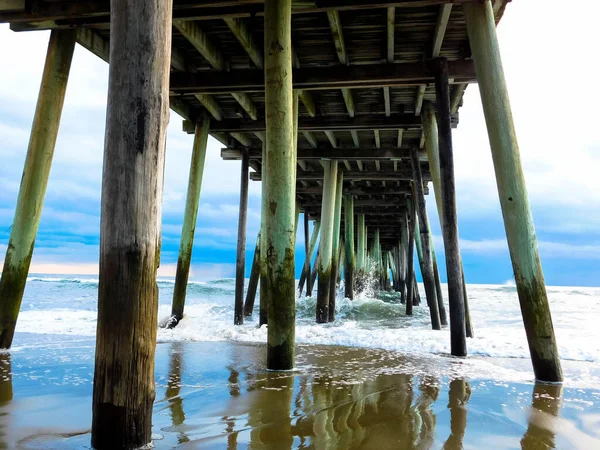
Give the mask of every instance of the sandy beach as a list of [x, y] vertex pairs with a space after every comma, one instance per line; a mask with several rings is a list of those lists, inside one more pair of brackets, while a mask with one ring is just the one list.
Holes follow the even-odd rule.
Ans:
[[[210, 449], [482, 449], [600, 448], [600, 392], [595, 381], [600, 373], [600, 367], [597, 363], [565, 362], [568, 381], [565, 386], [534, 384], [531, 380], [529, 361], [516, 359], [478, 358], [463, 360], [442, 356], [404, 356], [397, 352], [345, 347], [300, 345], [297, 349], [298, 368], [292, 372], [267, 372], [264, 367], [264, 346], [259, 344], [212, 342], [196, 343], [174, 342], [157, 345], [156, 374], [156, 394], [153, 435], [155, 448]], [[21, 449], [89, 449], [94, 340], [66, 338], [62, 344], [43, 348], [24, 348], [2, 356], [0, 363], [0, 448]]]

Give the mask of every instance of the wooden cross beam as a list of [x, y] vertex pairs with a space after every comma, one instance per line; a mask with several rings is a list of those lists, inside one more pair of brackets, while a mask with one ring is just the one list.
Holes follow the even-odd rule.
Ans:
[[[109, 23], [110, 17], [110, 0], [52, 0], [9, 0], [7, 6], [0, 6], [0, 23], [13, 23], [16, 30], [36, 30], [87, 25], [97, 26]], [[241, 18], [264, 14], [264, 0], [205, 0], [201, 2], [194, 0], [173, 0], [173, 18], [189, 20], [217, 20], [227, 18]], [[399, 8], [412, 7], [423, 7], [453, 3], [464, 3], [472, 0], [329, 0], [318, 0], [308, 1], [302, 0], [293, 2], [292, 14], [301, 14], [313, 12], [325, 12], [333, 10], [352, 10], [393, 7]]]
[[[367, 65], [348, 66], [338, 65], [326, 67], [319, 67], [297, 68], [293, 70], [293, 89], [310, 90], [320, 90], [348, 88], [398, 87], [415, 86], [434, 82], [434, 74], [428, 62], [417, 62], [415, 63], [390, 63]], [[193, 93], [203, 93], [208, 94], [242, 92], [264, 92], [264, 71], [257, 69], [240, 69], [227, 72], [205, 71], [198, 73], [171, 73], [170, 88], [171, 92], [180, 94]], [[467, 83], [476, 81], [476, 77], [473, 62], [468, 59], [449, 62], [449, 78], [454, 79], [454, 83]]]
[[[297, 151], [297, 160], [321, 160], [325, 159], [344, 160], [354, 161], [359, 160], [367, 161], [374, 160], [389, 160], [396, 161], [402, 159], [408, 159], [410, 156], [408, 148], [382, 148], [378, 149], [364, 148], [299, 148]], [[242, 160], [242, 149], [223, 148], [221, 151], [221, 157], [225, 160]], [[262, 160], [262, 150], [258, 149], [249, 149], [249, 155], [251, 160]], [[426, 153], [422, 151], [421, 155], [423, 160], [427, 158]]]
[[[413, 179], [412, 171], [404, 170], [402, 171], [395, 171], [387, 172], [382, 171], [378, 172], [364, 172], [344, 171], [344, 180], [361, 181], [359, 180], [370, 181], [412, 181]], [[323, 173], [315, 172], [298, 172], [295, 178], [299, 181], [321, 181], [323, 178]], [[252, 172], [250, 175], [250, 179], [254, 181], [260, 181], [262, 176], [260, 172]], [[431, 180], [431, 176], [429, 172], [424, 172], [423, 175], [424, 179]]]
[[[421, 129], [421, 118], [410, 114], [402, 114], [389, 117], [374, 115], [363, 115], [352, 118], [345, 116], [325, 116], [312, 118], [308, 117], [300, 117], [298, 120], [298, 131], [338, 131], [361, 130], [371, 130], [375, 128], [382, 130], [395, 130], [399, 128], [404, 128]], [[224, 119], [221, 121], [211, 121], [211, 130], [214, 132], [250, 132], [265, 131], [265, 120], [259, 120], [254, 121], [246, 119]], [[183, 131], [191, 134], [196, 125], [192, 122], [188, 121], [183, 121]], [[453, 125], [458, 124], [458, 117], [456, 114], [453, 118]]]

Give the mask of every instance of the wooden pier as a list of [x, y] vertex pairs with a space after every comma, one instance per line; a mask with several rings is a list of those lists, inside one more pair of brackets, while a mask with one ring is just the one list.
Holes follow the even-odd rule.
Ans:
[[[175, 326], [184, 316], [185, 297], [207, 145], [208, 134], [223, 144], [222, 158], [242, 161], [235, 315], [236, 325], [253, 312], [256, 289], [260, 279], [260, 323], [268, 323], [267, 362], [268, 369], [293, 369], [296, 286], [294, 265], [299, 211], [303, 213], [306, 258], [298, 288], [313, 291], [313, 273], [317, 274], [316, 322], [334, 321], [337, 274], [343, 266], [345, 296], [352, 299], [371, 261], [381, 288], [400, 291], [409, 316], [418, 304], [412, 255], [416, 241], [432, 328], [437, 331], [449, 321], [452, 356], [466, 356], [472, 329], [460, 251], [451, 128], [458, 126], [463, 94], [469, 83], [478, 83], [489, 135], [503, 217], [535, 376], [541, 381], [563, 380], [495, 28], [510, 0], [216, 0], [12, 0], [0, 3], [0, 22], [9, 23], [13, 31], [52, 30], [40, 92], [11, 235], [0, 284], [0, 346], [10, 348], [25, 285], [46, 188], [75, 41], [110, 64], [108, 109], [103, 183], [99, 302], [92, 441], [95, 448], [134, 448], [150, 442], [157, 304], [156, 271], [160, 261], [160, 220], [168, 107], [184, 118], [183, 131], [195, 135], [170, 326]], [[262, 222], [254, 254], [248, 296], [243, 303], [247, 180], [262, 180]], [[426, 201], [435, 201], [442, 228], [447, 271], [449, 314], [444, 309], [438, 266], [426, 210]], [[316, 223], [309, 240], [309, 221]], [[435, 199], [428, 195], [431, 180]]]

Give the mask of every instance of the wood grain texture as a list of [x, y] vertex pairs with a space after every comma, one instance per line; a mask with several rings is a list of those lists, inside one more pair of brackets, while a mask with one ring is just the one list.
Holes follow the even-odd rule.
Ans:
[[53, 31], [50, 36], [41, 84], [36, 108], [14, 217], [0, 281], [0, 348], [7, 349], [11, 346], [28, 274], [36, 236], [40, 220], [58, 132], [76, 38], [76, 31]]
[[462, 265], [460, 256], [454, 173], [454, 163], [451, 131], [447, 65], [445, 59], [439, 58], [434, 61], [437, 68], [436, 79], [436, 98], [438, 114], [437, 120], [438, 130], [441, 191], [442, 191], [443, 232], [448, 286], [451, 346], [451, 354], [455, 356], [466, 356], [467, 352], [464, 301], [464, 291], [462, 283]]
[[268, 321], [267, 368], [277, 370], [293, 369], [294, 364], [295, 316], [295, 287], [294, 264], [295, 236], [295, 199], [296, 153], [294, 133], [294, 97], [292, 89], [291, 0], [265, 0], [265, 113], [267, 129], [266, 138], [266, 171], [268, 178], [266, 189], [266, 207], [265, 235], [266, 278]]
[[183, 317], [189, 273], [192, 255], [194, 238], [200, 198], [203, 174], [206, 155], [209, 129], [209, 119], [197, 124], [195, 133], [189, 173], [187, 193], [178, 258], [173, 296], [170, 327], [176, 326]]
[[494, 12], [490, 0], [466, 5], [464, 9], [468, 33], [476, 69], [492, 154], [500, 202], [519, 299], [535, 375], [538, 380], [555, 382], [562, 381], [562, 372], [545, 285], [535, 232], [512, 114], [496, 33]]
[[234, 324], [239, 325], [243, 324], [244, 310], [244, 293], [245, 271], [246, 245], [246, 226], [247, 220], [248, 198], [249, 164], [248, 150], [244, 148], [241, 167], [240, 194], [240, 202], [238, 218], [238, 234], [236, 260], [235, 300], [234, 305]]
[[156, 283], [157, 255], [159, 248], [160, 200], [167, 126], [169, 117], [169, 68], [170, 62], [172, 1], [111, 0], [111, 37], [108, 100], [101, 206], [100, 267], [98, 293], [98, 317], [93, 396], [92, 446], [97, 449], [133, 449], [147, 444], [151, 441], [153, 403], [155, 395], [154, 368], [158, 305], [158, 289]]

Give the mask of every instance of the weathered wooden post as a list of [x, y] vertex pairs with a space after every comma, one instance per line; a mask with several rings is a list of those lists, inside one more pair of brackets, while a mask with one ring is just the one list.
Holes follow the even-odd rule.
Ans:
[[[321, 258], [320, 253], [320, 249], [317, 249], [317, 253], [315, 258], [315, 262], [312, 269], [310, 277], [310, 280], [307, 280], [307, 283], [310, 282], [310, 286], [307, 285], [307, 296], [312, 296], [312, 291], [317, 278], [317, 273]], [[310, 290], [310, 295], [309, 294], [308, 290], [309, 292]]]
[[407, 289], [406, 302], [406, 315], [412, 315], [413, 308], [414, 288], [414, 248], [415, 234], [416, 212], [414, 204], [415, 202], [409, 197], [407, 201], [408, 205], [408, 213], [405, 221], [408, 223], [408, 238], [406, 252], [407, 256], [406, 261], [406, 276], [405, 281]]
[[381, 268], [380, 245], [380, 230], [381, 229], [377, 228], [374, 233], [373, 246], [373, 252], [372, 256], [375, 262], [375, 266], [376, 276], [380, 282], [381, 276]]
[[334, 218], [333, 223], [332, 250], [332, 258], [330, 284], [330, 291], [328, 317], [329, 322], [333, 322], [335, 319], [335, 311], [338, 271], [339, 266], [341, 266], [340, 257], [340, 238], [341, 220], [342, 200], [343, 178], [343, 171], [338, 169], [335, 191]]
[[45, 64], [33, 123], [14, 217], [0, 282], [0, 348], [7, 349], [11, 347], [17, 320], [25, 287], [40, 219], [60, 122], [77, 32], [69, 30], [52, 31], [50, 37]]
[[111, 0], [110, 57], [108, 99], [101, 205], [100, 263], [98, 294], [98, 313], [93, 396], [92, 447], [99, 449], [130, 449], [148, 445], [151, 440], [153, 403], [155, 396], [154, 369], [158, 306], [158, 292], [156, 277], [160, 222], [159, 207], [169, 109], [169, 76], [170, 70], [172, 1]]
[[246, 244], [246, 225], [247, 217], [248, 195], [249, 167], [249, 157], [248, 148], [242, 150], [241, 174], [240, 195], [240, 201], [238, 227], [237, 258], [236, 263], [235, 305], [234, 318], [234, 324], [239, 325], [243, 324], [244, 310], [244, 292], [245, 270]]
[[317, 323], [324, 323], [328, 322], [329, 314], [329, 299], [331, 270], [332, 250], [332, 244], [334, 220], [334, 214], [336, 183], [338, 168], [338, 161], [322, 161], [324, 170], [323, 191], [323, 197], [321, 215], [321, 233], [319, 249], [318, 278], [318, 284], [316, 314], [316, 319]]
[[315, 220], [313, 229], [310, 240], [310, 245], [306, 253], [305, 264], [299, 280], [298, 287], [298, 292], [301, 293], [303, 289], [305, 281], [307, 286], [306, 296], [310, 297], [312, 293], [312, 286], [310, 277], [306, 275], [312, 273], [310, 263], [312, 259], [312, 255], [314, 252], [319, 234], [320, 228], [320, 219]]
[[[425, 202], [422, 176], [417, 147], [413, 146], [411, 149], [411, 162], [414, 180], [413, 187], [413, 196], [415, 205], [417, 212], [417, 219], [419, 224], [420, 242], [421, 240], [423, 261], [422, 270], [423, 282], [425, 289], [433, 330], [441, 330], [441, 325], [439, 313], [433, 268], [429, 231], [429, 226]], [[415, 223], [415, 231], [417, 227]]]
[[[354, 241], [354, 200], [352, 195], [344, 195], [345, 235], [345, 262], [344, 271], [345, 297], [352, 300], [354, 297], [354, 278], [355, 264]], [[364, 224], [364, 214], [363, 216], [363, 226]]]
[[431, 245], [432, 257], [434, 276], [436, 291], [438, 306], [440, 317], [441, 325], [444, 326], [448, 325], [448, 321], [445, 306], [443, 300], [443, 292], [441, 284], [441, 280], [439, 274], [439, 269], [436, 256], [432, 235], [429, 229], [429, 234]]
[[175, 327], [183, 317], [188, 279], [193, 247], [194, 237], [205, 161], [210, 120], [205, 118], [202, 123], [196, 123], [191, 163], [190, 168], [185, 210], [180, 245], [173, 296], [171, 316], [169, 327]]
[[357, 258], [356, 265], [362, 277], [362, 273], [365, 268], [365, 251], [366, 247], [365, 240], [366, 242], [365, 227], [365, 214], [358, 214], [357, 219], [357, 253], [356, 251]]
[[305, 211], [303, 215], [304, 217], [304, 229], [305, 251], [305, 259], [300, 279], [298, 285], [298, 291], [301, 295], [303, 287], [302, 285], [306, 278], [306, 273], [310, 274], [310, 267], [311, 261], [310, 259], [311, 255], [311, 251], [310, 247], [311, 243], [309, 239], [309, 217], [307, 212]]
[[[439, 143], [437, 122], [434, 105], [431, 102], [425, 101], [421, 115], [423, 129], [425, 136], [425, 145], [428, 157], [434, 190], [437, 209], [441, 229], [444, 230], [443, 217], [444, 219], [442, 192], [442, 184], [440, 175]], [[461, 259], [460, 264], [462, 274], [461, 279], [465, 309], [466, 337], [473, 337], [473, 331], [468, 306], [468, 299], [463, 267]], [[439, 271], [437, 268], [437, 260], [435, 256], [435, 251], [432, 244], [432, 254], [434, 258], [434, 273], [436, 276], [436, 289], [441, 293], [441, 285], [439, 282]], [[442, 325], [448, 324], [445, 309], [440, 309], [440, 313]], [[438, 304], [443, 305], [443, 298], [438, 298]]]
[[262, 149], [262, 161], [261, 161], [263, 176], [261, 179], [261, 224], [260, 233], [261, 237], [260, 244], [260, 262], [259, 266], [260, 270], [259, 284], [260, 288], [259, 293], [259, 327], [268, 323], [268, 302], [269, 300], [267, 282], [267, 273], [266, 273], [268, 261], [267, 256], [267, 239], [263, 237], [266, 236], [266, 223], [268, 211], [268, 200], [267, 196], [268, 174], [266, 170], [268, 158], [267, 147], [263, 142]]
[[399, 259], [400, 263], [400, 267], [399, 288], [401, 295], [401, 303], [404, 303], [406, 300], [407, 279], [408, 281], [407, 274], [408, 268], [407, 264], [409, 240], [409, 232], [408, 213], [405, 212], [403, 215], [403, 219], [400, 230], [401, 234], [400, 251]]
[[294, 141], [294, 95], [292, 89], [291, 0], [265, 0], [264, 32], [265, 36], [265, 104], [266, 126], [266, 177], [268, 181], [266, 188], [266, 196], [268, 203], [264, 235], [266, 264], [266, 278], [268, 323], [267, 367], [272, 370], [288, 370], [294, 367], [295, 315], [295, 276], [294, 272], [295, 228], [296, 147]]
[[462, 276], [455, 192], [454, 168], [450, 116], [447, 61], [441, 57], [432, 61], [435, 75], [436, 98], [438, 113], [439, 162], [442, 193], [443, 211], [442, 227], [445, 250], [450, 316], [451, 355], [456, 356], [467, 356], [464, 298]]
[[244, 308], [244, 316], [251, 316], [253, 312], [257, 289], [260, 277], [260, 242], [261, 236], [259, 232], [257, 237], [253, 259], [251, 271], [248, 286]]
[[530, 350], [535, 375], [538, 380], [556, 382], [562, 380], [562, 371], [557, 348], [535, 233], [512, 115], [496, 33], [493, 9], [490, 0], [464, 5], [464, 11], [488, 132], [501, 206], [520, 304]]

